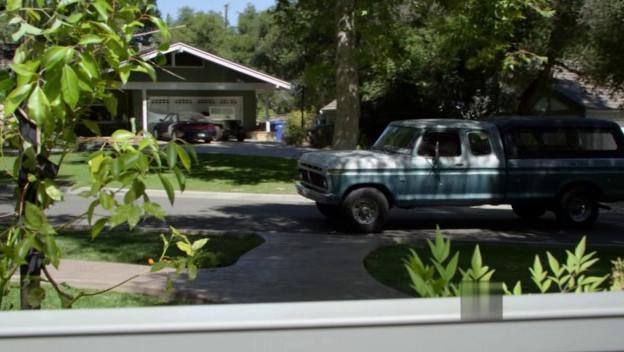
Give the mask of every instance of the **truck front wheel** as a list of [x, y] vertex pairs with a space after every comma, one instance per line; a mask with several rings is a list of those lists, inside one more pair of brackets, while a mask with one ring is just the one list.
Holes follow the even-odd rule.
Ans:
[[389, 207], [389, 203], [385, 195], [375, 188], [361, 188], [355, 190], [348, 194], [343, 203], [343, 210], [355, 231], [365, 233], [373, 233], [381, 231], [388, 215]]
[[592, 226], [597, 220], [599, 213], [599, 205], [593, 194], [583, 189], [573, 189], [563, 194], [559, 199], [558, 209], [557, 209], [556, 213], [558, 221], [564, 225], [569, 226], [584, 228]]

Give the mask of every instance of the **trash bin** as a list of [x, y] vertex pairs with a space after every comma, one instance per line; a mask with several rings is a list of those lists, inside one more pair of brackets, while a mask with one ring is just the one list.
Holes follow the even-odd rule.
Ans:
[[283, 142], [284, 132], [285, 127], [286, 125], [286, 121], [272, 121], [271, 123], [272, 131], [274, 131], [275, 135], [275, 141], [280, 143]]

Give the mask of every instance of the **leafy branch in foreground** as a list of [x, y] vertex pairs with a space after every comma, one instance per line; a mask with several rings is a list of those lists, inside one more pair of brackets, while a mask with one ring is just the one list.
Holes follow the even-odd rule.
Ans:
[[[41, 270], [53, 282], [44, 266], [52, 265], [58, 268], [62, 254], [55, 240], [57, 233], [75, 221], [59, 226], [46, 217], [45, 211], [56, 202], [64, 201], [64, 193], [56, 178], [68, 152], [74, 149], [77, 139], [76, 128], [83, 125], [99, 136], [99, 125], [85, 118], [90, 106], [102, 103], [113, 116], [117, 115], [116, 91], [134, 75], [143, 74], [155, 81], [156, 71], [152, 62], [144, 61], [132, 40], [146, 25], [158, 28], [162, 41], [161, 50], [167, 47], [169, 32], [164, 21], [156, 16], [157, 11], [153, 0], [73, 0], [69, 1], [9, 0], [0, 16], [8, 20], [8, 29], [17, 48], [9, 70], [0, 72], [0, 95], [3, 99], [5, 117], [0, 125], [0, 146], [7, 144], [18, 151], [18, 155], [9, 174], [15, 184], [15, 216], [12, 223], [0, 233], [0, 309], [4, 308], [3, 299], [8, 293], [11, 279], [21, 267], [21, 308], [38, 309], [46, 293], [41, 288]], [[91, 234], [94, 240], [105, 230], [126, 224], [131, 230], [145, 217], [164, 219], [165, 213], [159, 204], [152, 201], [146, 191], [145, 178], [150, 171], [158, 174], [172, 204], [175, 198], [174, 185], [162, 172], [172, 171], [180, 189], [185, 189], [185, 172], [190, 170], [194, 156], [192, 148], [187, 149], [173, 141], [162, 149], [155, 139], [148, 134], [120, 130], [114, 133], [110, 141], [88, 158], [90, 177], [81, 195], [92, 200], [84, 215], [92, 227]], [[67, 307], [74, 301], [62, 289], [61, 285], [52, 285]], [[50, 160], [53, 150], [62, 149], [60, 160], [56, 165]], [[98, 218], [93, 214], [100, 208], [105, 215]], [[184, 262], [187, 268], [194, 269], [188, 262]]]

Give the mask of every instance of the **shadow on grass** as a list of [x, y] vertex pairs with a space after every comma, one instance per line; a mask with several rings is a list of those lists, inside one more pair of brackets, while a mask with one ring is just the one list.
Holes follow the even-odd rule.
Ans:
[[[71, 259], [117, 262], [146, 265], [150, 258], [157, 260], [161, 255], [163, 244], [159, 232], [147, 233], [115, 232], [101, 234], [97, 239], [93, 240], [88, 232], [70, 232], [57, 236], [57, 242], [62, 251], [64, 258]], [[263, 239], [256, 235], [250, 234], [236, 237], [216, 236], [191, 236], [192, 241], [202, 238], [209, 238], [208, 244], [204, 247], [205, 252], [199, 257], [197, 265], [201, 268], [232, 266], [244, 254], [263, 243]], [[173, 244], [169, 252], [170, 256], [180, 256], [184, 254]]]
[[[522, 280], [523, 293], [540, 293], [531, 280], [528, 267], [532, 267], [535, 255], [540, 255], [543, 264], [548, 265], [544, 263], [546, 251], [550, 251], [561, 262], [565, 262], [565, 250], [573, 250], [575, 245], [527, 245], [493, 244], [479, 243], [484, 265], [496, 270], [491, 282], [504, 282], [509, 287], [513, 287], [517, 281]], [[410, 249], [415, 250], [421, 259], [427, 262], [430, 255], [429, 247], [422, 241], [411, 245], [403, 245], [383, 247], [374, 251], [366, 257], [364, 263], [369, 274], [381, 283], [404, 293], [415, 296], [417, 294], [410, 288], [410, 278], [404, 266], [404, 261], [410, 254]], [[599, 260], [586, 275], [593, 276], [603, 276], [611, 272], [611, 261], [624, 255], [624, 249], [603, 246], [597, 247], [589, 246], [587, 252], [596, 251]], [[451, 253], [460, 250], [459, 267], [468, 269], [474, 248], [474, 244], [456, 243], [452, 245]], [[458, 270], [456, 280], [461, 275]]]

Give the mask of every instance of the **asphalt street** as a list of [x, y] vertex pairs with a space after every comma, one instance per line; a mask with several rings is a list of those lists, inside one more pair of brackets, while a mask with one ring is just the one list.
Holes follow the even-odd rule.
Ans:
[[[576, 243], [583, 235], [587, 235], [590, 243], [597, 244], [624, 245], [624, 210], [618, 207], [614, 210], [603, 210], [596, 226], [592, 230], [580, 231], [560, 228], [551, 213], [535, 223], [528, 223], [517, 218], [508, 206], [486, 206], [482, 207], [447, 207], [404, 210], [393, 209], [384, 232], [373, 236], [377, 239], [385, 239], [395, 242], [409, 242], [433, 236], [436, 225], [440, 226], [447, 236], [455, 240], [470, 241], [498, 241], [523, 243], [538, 242]], [[203, 231], [313, 234], [359, 236], [349, 232], [345, 224], [329, 221], [316, 210], [314, 203], [297, 195], [270, 195], [226, 193], [187, 192], [178, 195], [174, 206], [170, 206], [163, 191], [151, 191], [152, 199], [162, 204], [168, 213], [167, 224], [152, 220], [144, 222], [142, 227], [162, 227], [169, 224], [182, 229]], [[78, 196], [75, 191], [67, 194], [65, 200], [48, 211], [48, 216], [52, 221], [60, 223], [70, 220], [73, 216], [83, 213], [90, 202]], [[5, 193], [0, 194], [0, 217], [9, 216], [12, 212], [10, 201], [12, 195]], [[96, 215], [107, 215], [103, 209], [96, 209]]]

